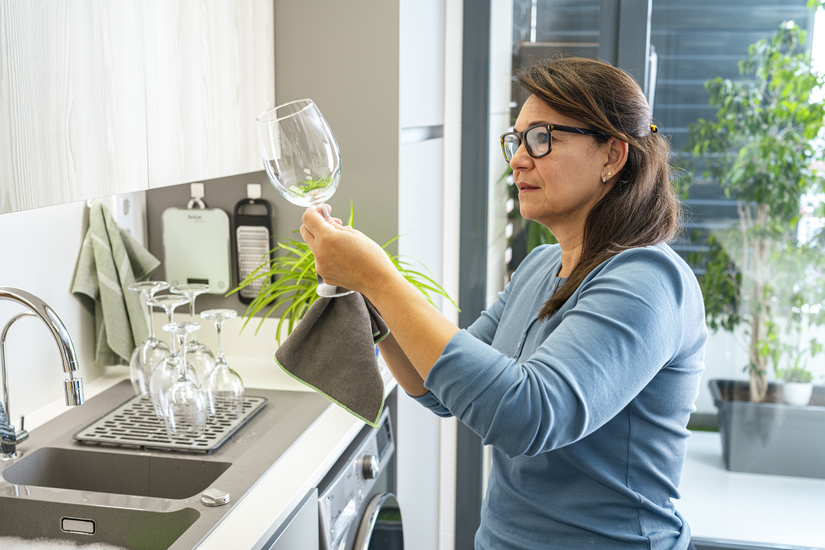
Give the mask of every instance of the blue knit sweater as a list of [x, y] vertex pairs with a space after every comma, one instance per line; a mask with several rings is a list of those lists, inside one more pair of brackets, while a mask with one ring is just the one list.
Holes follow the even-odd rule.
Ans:
[[666, 244], [624, 251], [594, 269], [561, 309], [550, 320], [537, 320], [543, 303], [564, 280], [556, 277], [561, 265], [560, 248], [556, 245], [536, 248], [524, 261], [495, 303], [469, 328], [453, 336], [424, 382], [430, 392], [415, 399], [441, 416], [454, 415], [493, 447], [493, 462], [475, 545], [478, 550], [535, 549], [629, 549], [684, 550], [690, 539], [690, 528], [674, 507], [689, 434], [686, 425], [698, 392], [707, 337], [701, 292], [690, 268]]

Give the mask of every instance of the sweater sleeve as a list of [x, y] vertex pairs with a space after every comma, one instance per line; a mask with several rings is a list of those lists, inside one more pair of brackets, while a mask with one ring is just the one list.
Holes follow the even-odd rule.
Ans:
[[[503, 291], [499, 292], [498, 297], [491, 307], [481, 313], [481, 315], [466, 331], [480, 342], [489, 346], [492, 342], [508, 297], [511, 283], [508, 283]], [[450, 417], [454, 415], [449, 410], [434, 394], [430, 391], [421, 396], [409, 396], [428, 409], [435, 414], [442, 417]]]
[[467, 331], [460, 331], [451, 340], [425, 380], [425, 385], [443, 406], [482, 437], [485, 444], [491, 444], [510, 457], [521, 455], [531, 456], [573, 443], [593, 432], [622, 410], [677, 353], [681, 339], [685, 275], [672, 259], [658, 250], [634, 249], [620, 254], [595, 269], [585, 280], [559, 314], [563, 319], [530, 356], [516, 361], [499, 352]]

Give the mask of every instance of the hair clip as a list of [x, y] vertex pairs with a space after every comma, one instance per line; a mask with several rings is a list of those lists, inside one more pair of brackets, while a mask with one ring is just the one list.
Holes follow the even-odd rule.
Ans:
[[653, 124], [650, 124], [650, 127], [651, 133], [656, 133], [658, 132], [658, 128], [657, 125]]

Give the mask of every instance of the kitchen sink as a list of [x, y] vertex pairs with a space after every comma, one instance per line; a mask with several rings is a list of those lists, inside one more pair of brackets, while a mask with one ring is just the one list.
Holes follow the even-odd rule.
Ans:
[[[126, 380], [32, 431], [28, 439], [19, 445], [20, 458], [0, 465], [0, 537], [57, 539], [83, 545], [105, 543], [129, 549], [179, 550], [196, 548], [208, 534], [330, 405], [329, 401], [318, 393], [282, 391], [247, 388], [246, 395], [264, 398], [267, 403], [239, 429], [216, 448], [206, 453], [199, 453], [143, 447], [132, 447], [78, 441], [74, 435], [134, 398], [130, 382]], [[218, 506], [201, 499], [206, 490], [215, 495], [229, 494], [228, 503]]]
[[0, 537], [70, 541], [74, 544], [100, 543], [138, 550], [149, 550], [159, 548], [168, 548], [199, 519], [200, 513], [191, 507], [168, 512], [162, 512], [71, 503], [40, 501], [22, 498], [0, 497]]
[[145, 454], [130, 454], [107, 452], [88, 452], [83, 450], [46, 447], [37, 450], [8, 467], [3, 473], [3, 477], [10, 483], [22, 485], [173, 499], [183, 499], [199, 495], [230, 467], [231, 463], [178, 457], [169, 457]]

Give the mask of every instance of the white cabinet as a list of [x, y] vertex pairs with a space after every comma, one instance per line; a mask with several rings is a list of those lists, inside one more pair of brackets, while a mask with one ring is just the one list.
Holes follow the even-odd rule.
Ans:
[[150, 0], [145, 3], [146, 35], [146, 96], [149, 166], [149, 188], [263, 170], [256, 135], [256, 116], [274, 104], [274, 2], [260, 0], [237, 2], [233, 0]]
[[444, 124], [445, 34], [445, 0], [400, 0], [400, 6], [399, 103], [402, 107], [400, 111], [400, 125], [402, 129], [438, 126]]
[[145, 79], [142, 46], [143, 21], [140, 0], [106, 1], [49, 0], [26, 2], [0, 1], [0, 138], [0, 213], [75, 201], [85, 198], [145, 189], [147, 180], [147, 157], [145, 105]]
[[50, 205], [260, 170], [256, 141], [255, 115], [274, 104], [274, 8], [272, 0], [191, 0], [40, 0], [36, 2], [0, 1], [0, 214]]
[[296, 511], [279, 530], [277, 534], [273, 536], [273, 540], [264, 545], [264, 550], [311, 550], [318, 549], [320, 545], [319, 532], [318, 489], [313, 489]]

